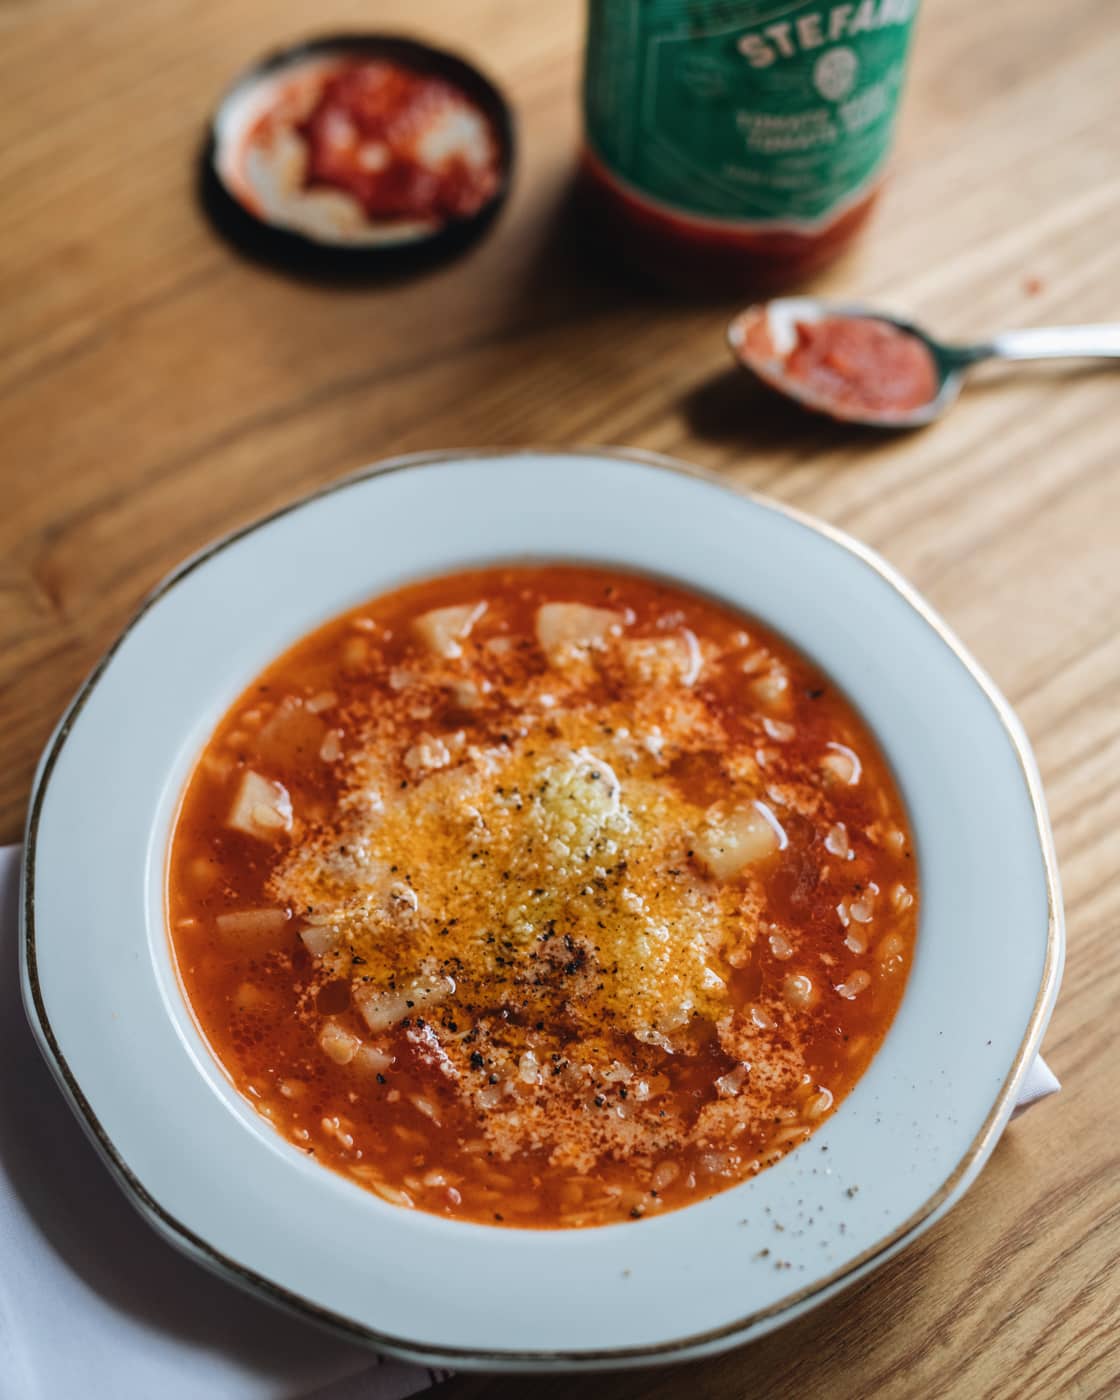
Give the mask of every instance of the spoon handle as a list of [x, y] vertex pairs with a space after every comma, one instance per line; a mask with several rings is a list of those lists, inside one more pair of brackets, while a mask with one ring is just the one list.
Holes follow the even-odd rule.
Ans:
[[1025, 329], [1000, 334], [985, 346], [970, 347], [969, 362], [992, 357], [1008, 360], [1025, 360], [1064, 357], [1120, 357], [1120, 323]]

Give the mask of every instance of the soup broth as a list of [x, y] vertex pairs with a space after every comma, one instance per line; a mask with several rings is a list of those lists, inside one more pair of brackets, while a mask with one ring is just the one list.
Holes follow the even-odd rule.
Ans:
[[759, 1172], [805, 1141], [864, 1073], [898, 1008], [913, 952], [917, 914], [915, 865], [903, 805], [872, 735], [831, 681], [774, 632], [729, 607], [666, 582], [595, 567], [544, 565], [467, 571], [398, 589], [322, 626], [270, 666], [230, 710], [201, 755], [183, 798], [169, 854], [168, 905], [173, 946], [186, 996], [207, 1041], [234, 1084], [289, 1142], [393, 1203], [464, 1220], [552, 1228], [638, 1220], [709, 1196]]

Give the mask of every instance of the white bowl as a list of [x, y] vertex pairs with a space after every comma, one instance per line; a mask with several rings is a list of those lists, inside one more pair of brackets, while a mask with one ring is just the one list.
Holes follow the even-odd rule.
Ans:
[[[1034, 760], [1008, 705], [931, 610], [877, 557], [833, 530], [664, 460], [605, 453], [493, 453], [402, 458], [348, 479], [206, 549], [160, 586], [79, 692], [48, 747], [36, 779], [27, 832], [23, 948], [24, 997], [43, 1049], [71, 1103], [120, 1182], [163, 1235], [203, 1263], [278, 1302], [393, 1354], [463, 1368], [596, 1367], [673, 1360], [718, 1351], [767, 1332], [850, 1284], [915, 1238], [961, 1197], [993, 1149], [1051, 1013], [1064, 950], [1054, 854]], [[269, 660], [322, 621], [405, 580], [481, 563], [529, 557], [600, 561], [662, 574], [729, 601], [775, 626], [836, 679], [870, 722], [899, 780], [916, 838], [922, 901], [916, 956], [903, 1003], [880, 1054], [839, 1110], [806, 1144], [756, 1178], [703, 1202], [649, 1221], [576, 1231], [520, 1231], [453, 1222], [389, 1205], [287, 1145], [235, 1092], [202, 1040], [179, 990], [165, 929], [164, 880], [170, 825], [189, 770], [223, 711]]]

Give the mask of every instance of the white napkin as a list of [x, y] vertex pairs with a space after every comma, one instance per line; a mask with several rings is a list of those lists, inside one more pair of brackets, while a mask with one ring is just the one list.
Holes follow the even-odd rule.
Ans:
[[[73, 1396], [94, 1400], [317, 1400], [396, 1400], [432, 1385], [449, 1374], [393, 1361], [340, 1341], [236, 1289], [187, 1260], [143, 1222], [113, 1182], [58, 1093], [24, 1019], [18, 984], [17, 909], [19, 847], [0, 848], [0, 1400], [53, 1400]], [[1015, 1115], [1061, 1086], [1040, 1057], [1021, 1086]]]
[[1058, 1092], [1061, 1087], [1060, 1082], [1039, 1054], [1032, 1062], [1020, 1087], [1018, 1096], [1011, 1117], [1016, 1118], [1039, 1100]]
[[115, 1184], [62, 1099], [27, 1026], [20, 998], [17, 953], [19, 847], [0, 848], [0, 1400], [201, 1400], [396, 1400], [429, 1387], [450, 1374], [394, 1361], [338, 1339], [237, 1289], [180, 1255], [143, 1221]]

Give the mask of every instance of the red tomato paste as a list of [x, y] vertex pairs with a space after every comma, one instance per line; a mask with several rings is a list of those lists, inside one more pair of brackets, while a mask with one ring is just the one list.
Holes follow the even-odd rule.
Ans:
[[907, 412], [928, 403], [937, 394], [937, 369], [931, 352], [920, 339], [888, 323], [872, 319], [835, 317], [797, 324], [797, 345], [784, 361], [784, 376], [806, 385], [817, 395], [840, 407], [869, 412]]
[[792, 384], [804, 389], [822, 407], [850, 414], [905, 414], [930, 402], [937, 395], [939, 374], [932, 353], [920, 338], [884, 321], [871, 318], [835, 316], [795, 323], [796, 344], [783, 355], [775, 345], [766, 315], [752, 315], [738, 334], [737, 351], [763, 377], [780, 388]]
[[[344, 66], [325, 80], [313, 109], [297, 129], [308, 145], [306, 187], [329, 186], [346, 191], [362, 205], [369, 220], [464, 218], [476, 213], [494, 194], [500, 179], [498, 150], [486, 123], [489, 160], [468, 159], [467, 151], [447, 150], [442, 128], [461, 126], [461, 113], [485, 123], [465, 93], [446, 81], [384, 60]], [[425, 137], [436, 137], [426, 152]]]

